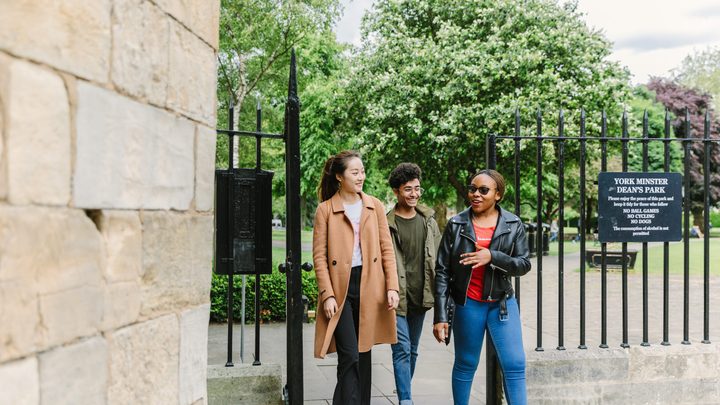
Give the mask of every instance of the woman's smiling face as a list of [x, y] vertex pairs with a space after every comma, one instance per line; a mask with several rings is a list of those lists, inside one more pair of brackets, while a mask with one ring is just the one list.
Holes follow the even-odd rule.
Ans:
[[468, 198], [471, 204], [472, 211], [477, 215], [481, 214], [494, 207], [496, 203], [503, 197], [498, 193], [496, 181], [486, 174], [480, 174], [472, 179], [471, 183], [468, 187]]
[[365, 170], [361, 159], [354, 157], [348, 161], [346, 169], [341, 175], [337, 175], [337, 178], [340, 182], [340, 186], [343, 191], [350, 193], [358, 193], [362, 192], [365, 177]]

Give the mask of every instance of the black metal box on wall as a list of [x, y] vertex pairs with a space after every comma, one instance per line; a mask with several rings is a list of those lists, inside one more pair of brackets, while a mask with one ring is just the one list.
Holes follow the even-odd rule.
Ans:
[[237, 274], [268, 274], [272, 272], [272, 184], [273, 172], [253, 169], [235, 169], [231, 171], [217, 169], [215, 175], [215, 272], [222, 275]]

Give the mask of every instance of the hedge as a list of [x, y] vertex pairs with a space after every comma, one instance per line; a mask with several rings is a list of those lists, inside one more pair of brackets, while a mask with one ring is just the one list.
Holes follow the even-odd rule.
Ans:
[[[286, 275], [275, 271], [270, 274], [261, 275], [260, 321], [284, 321], [286, 316]], [[214, 322], [227, 322], [227, 292], [228, 276], [213, 274], [211, 289], [211, 308], [210, 319]], [[255, 317], [255, 276], [246, 276], [246, 293], [245, 318], [247, 323], [254, 323]], [[302, 290], [304, 295], [308, 297], [310, 310], [315, 310], [317, 295], [317, 286], [314, 273], [302, 271]], [[236, 323], [241, 321], [242, 276], [236, 275], [233, 279], [234, 296], [233, 301], [233, 316]]]
[[711, 224], [711, 226], [715, 228], [720, 227], [720, 211], [715, 210], [711, 210], [710, 212], [710, 216], [709, 220]]

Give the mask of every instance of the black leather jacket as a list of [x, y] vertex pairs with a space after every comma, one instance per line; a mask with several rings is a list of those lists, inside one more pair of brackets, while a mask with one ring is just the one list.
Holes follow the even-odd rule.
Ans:
[[[464, 305], [473, 267], [459, 263], [461, 253], [472, 252], [476, 250], [475, 242], [476, 238], [472, 224], [471, 209], [468, 208], [449, 220], [445, 229], [440, 245], [437, 257], [435, 285], [434, 323], [448, 322], [447, 302], [450, 295], [456, 304]], [[506, 299], [514, 294], [510, 278], [525, 275], [530, 271], [531, 265], [528, 258], [529, 252], [524, 226], [518, 217], [496, 205], [499, 212], [498, 221], [490, 244], [491, 262], [485, 266], [483, 296], [490, 300], [500, 300], [502, 310]]]

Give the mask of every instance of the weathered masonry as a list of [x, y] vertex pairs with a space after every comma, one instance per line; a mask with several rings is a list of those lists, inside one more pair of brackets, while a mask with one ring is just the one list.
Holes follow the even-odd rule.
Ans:
[[219, 0], [66, 0], [58, 1], [0, 1], [0, 249], [0, 404], [206, 404], [207, 331], [212, 254], [212, 221], [216, 110], [216, 54], [218, 46]]

